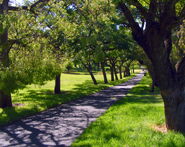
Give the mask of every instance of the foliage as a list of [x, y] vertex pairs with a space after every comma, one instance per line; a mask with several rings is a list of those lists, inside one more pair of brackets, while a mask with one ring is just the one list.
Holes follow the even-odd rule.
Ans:
[[26, 49], [12, 50], [10, 54], [11, 58], [11, 65], [1, 71], [1, 77], [0, 81], [1, 85], [1, 89], [12, 92], [20, 88], [24, 88], [27, 84], [33, 84], [31, 83], [38, 84], [44, 84], [44, 81], [53, 79], [55, 75], [55, 73], [57, 73], [61, 70], [56, 66], [57, 64], [48, 51], [46, 51], [38, 49], [39, 47], [28, 52]]
[[185, 19], [184, 22], [180, 27], [180, 30], [178, 34], [180, 38], [179, 43], [179, 45], [183, 48], [185, 48]]
[[67, 71], [70, 72], [70, 71], [73, 67], [73, 66], [72, 62], [69, 62], [66, 66]]
[[10, 49], [8, 56], [9, 56], [9, 66], [3, 66], [1, 63], [0, 70], [0, 89], [7, 93], [12, 92], [20, 88], [24, 88], [28, 84], [35, 83], [39, 84], [43, 84], [44, 81], [52, 79], [55, 72], [56, 72], [60, 69], [55, 69], [56, 62], [53, 59], [49, 50], [47, 46], [47, 40], [40, 37], [41, 30], [33, 16], [21, 11], [8, 16], [7, 17], [7, 22], [9, 25], [9, 41], [15, 42]]
[[[2, 58], [7, 58], [6, 62], [6, 66], [2, 65], [5, 63], [0, 63], [0, 89], [6, 93], [11, 93], [21, 88], [24, 88], [26, 85], [34, 83], [35, 84], [44, 84], [44, 80], [45, 81], [53, 79], [56, 74], [61, 72], [61, 68], [59, 64], [55, 58], [54, 53], [51, 46], [50, 40], [44, 36], [48, 33], [46, 26], [41, 23], [41, 19], [43, 15], [35, 16], [35, 14], [30, 13], [27, 11], [21, 10], [14, 13], [10, 13], [7, 15], [1, 15], [1, 36], [7, 29], [7, 37], [8, 35], [7, 42], [6, 46], [1, 43], [0, 50], [2, 53]], [[51, 34], [57, 33], [59, 37], [55, 38], [56, 35], [51, 36], [61, 42], [63, 41], [61, 35], [60, 30], [55, 29]], [[8, 52], [6, 56], [3, 53]]]

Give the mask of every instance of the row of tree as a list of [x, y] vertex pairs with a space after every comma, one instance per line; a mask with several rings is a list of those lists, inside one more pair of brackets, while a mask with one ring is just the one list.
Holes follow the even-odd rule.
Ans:
[[[184, 93], [185, 87], [185, 61], [183, 49], [184, 47], [184, 25], [182, 25], [185, 15], [185, 0], [92, 0], [71, 0], [65, 1], [39, 0], [35, 2], [27, 3], [22, 6], [14, 6], [7, 0], [1, 0], [0, 9], [0, 61], [1, 65], [0, 72], [0, 107], [12, 106], [11, 99], [11, 93], [20, 88], [26, 87], [25, 85], [33, 83], [40, 83], [56, 77], [56, 85], [59, 84], [61, 70], [69, 60], [69, 57], [81, 63], [92, 74], [91, 67], [93, 63], [101, 63], [103, 68], [108, 63], [112, 74], [116, 75], [117, 71], [116, 66], [120, 68], [122, 63], [130, 61], [137, 60], [141, 63], [146, 65], [151, 76], [155, 86], [159, 87], [164, 103], [167, 128], [175, 131], [185, 132], [185, 97]], [[134, 39], [140, 47], [137, 47], [130, 36], [131, 32]], [[56, 92], [60, 90], [56, 87]]]
[[105, 83], [108, 83], [105, 66], [109, 66], [111, 73], [111, 81], [118, 80], [117, 72], [119, 68], [120, 78], [122, 78], [122, 67], [125, 66], [125, 76], [130, 75], [129, 67], [135, 59], [136, 48], [134, 43], [131, 38], [130, 31], [121, 27], [116, 23], [117, 19], [117, 13], [113, 4], [106, 0], [96, 1], [75, 1], [77, 2], [71, 1], [66, 2], [60, 1], [46, 1], [40, 0], [36, 2], [32, 3], [27, 2], [24, 6], [15, 6], [10, 3], [9, 0], [3, 0], [0, 9], [0, 65], [0, 108], [12, 107], [11, 94], [17, 90], [24, 87], [29, 84], [44, 84], [44, 82], [55, 78], [55, 86], [54, 90], [55, 94], [61, 94], [60, 77], [61, 73], [67, 64], [70, 62], [83, 65], [90, 74], [94, 84], [98, 84], [93, 73], [92, 68], [93, 64], [101, 64], [101, 68], [103, 73]]

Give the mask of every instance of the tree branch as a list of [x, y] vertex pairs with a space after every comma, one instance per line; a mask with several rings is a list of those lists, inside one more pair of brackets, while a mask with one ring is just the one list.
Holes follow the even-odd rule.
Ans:
[[48, 2], [51, 0], [38, 0], [38, 1], [34, 3], [30, 6], [30, 10], [34, 9], [35, 7], [41, 3]]
[[124, 14], [129, 23], [131, 28], [132, 28], [132, 30], [134, 33], [141, 32], [141, 30], [138, 23], [134, 20], [133, 15], [132, 16], [131, 12], [125, 4], [126, 3], [120, 3], [118, 6], [120, 9]]
[[21, 9], [25, 10], [29, 10], [28, 7], [29, 6], [24, 6], [18, 7], [10, 6], [9, 5], [8, 10], [15, 11], [21, 10]]
[[0, 6], [0, 14], [3, 14], [5, 10], [5, 12], [6, 14], [8, 10], [8, 6], [9, 0], [3, 0], [2, 4]]
[[144, 18], [147, 19], [148, 15], [148, 12], [146, 8], [141, 5], [141, 2], [140, 4], [138, 0], [131, 0], [131, 4], [135, 6], [139, 11], [141, 14], [141, 16], [142, 14]]

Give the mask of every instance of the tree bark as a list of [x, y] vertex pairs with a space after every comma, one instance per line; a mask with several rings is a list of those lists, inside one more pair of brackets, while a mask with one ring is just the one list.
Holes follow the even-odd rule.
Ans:
[[123, 79], [122, 72], [122, 66], [119, 66], [119, 71], [120, 79]]
[[94, 84], [95, 85], [97, 85], [98, 84], [96, 80], [92, 71], [89, 71], [91, 77]]
[[125, 77], [132, 75], [130, 74], [130, 70], [129, 67], [126, 66], [125, 69]]
[[12, 102], [11, 93], [7, 93], [6, 91], [6, 93], [1, 90], [0, 91], [0, 108], [12, 107]]
[[59, 75], [56, 75], [55, 80], [55, 84], [54, 93], [57, 94], [61, 94], [61, 82], [60, 77], [61, 79], [61, 74], [57, 74]]
[[101, 66], [102, 72], [103, 73], [104, 83], [107, 84], [108, 82], [106, 73], [105, 68], [105, 63], [103, 62], [101, 62]]
[[123, 76], [126, 77], [126, 73], [124, 69]]
[[153, 79], [152, 82], [152, 83], [150, 92], [154, 92], [155, 90], [155, 83]]
[[171, 89], [168, 91], [161, 90], [161, 94], [164, 100], [165, 112], [166, 123], [166, 127], [170, 130], [174, 130], [180, 132], [185, 133], [185, 99], [184, 92], [178, 88], [176, 89], [178, 90]]
[[113, 66], [114, 70], [115, 78], [116, 80], [120, 80], [118, 78], [116, 67], [115, 63]]
[[[0, 23], [0, 27], [3, 28], [2, 33], [0, 35], [0, 62], [1, 66], [5, 67], [5, 68], [9, 67], [9, 52], [11, 48], [11, 45], [8, 39], [8, 28], [6, 26], [2, 26], [4, 25], [1, 21]], [[12, 102], [11, 93], [6, 91], [6, 93], [4, 90], [0, 89], [0, 108], [12, 107]], [[7, 1], [3, 1], [2, 4], [0, 11], [0, 15], [4, 15], [4, 16], [8, 14], [8, 8], [9, 0], [5, 0]]]
[[114, 81], [114, 70], [112, 66], [110, 66], [111, 77], [111, 81]]
[[92, 71], [92, 67], [89, 63], [88, 65], [84, 64], [83, 64], [85, 68], [86, 68], [89, 73], [94, 84], [95, 85], [99, 84], [98, 83], [96, 80], [96, 79]]
[[[5, 68], [9, 67], [10, 63], [9, 57], [9, 53], [11, 46], [11, 44], [9, 44], [8, 39], [8, 34], [7, 30], [6, 30], [3, 35], [0, 36], [1, 51], [0, 52], [0, 64], [1, 64], [0, 66], [2, 66], [2, 69]], [[12, 107], [12, 103], [11, 92], [8, 92], [8, 86], [6, 91], [2, 89], [0, 89], [0, 108]], [[5, 83], [4, 83], [5, 85], [7, 84]]]

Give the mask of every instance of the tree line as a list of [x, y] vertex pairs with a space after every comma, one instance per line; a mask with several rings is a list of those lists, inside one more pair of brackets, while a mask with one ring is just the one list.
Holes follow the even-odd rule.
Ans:
[[[100, 63], [104, 77], [104, 83], [108, 82], [106, 76], [105, 69], [105, 65], [110, 66], [111, 76], [111, 80], [118, 79], [117, 75], [118, 71], [122, 71], [123, 64], [128, 67], [132, 61], [136, 60], [147, 66], [150, 75], [153, 81], [153, 86], [159, 87], [164, 103], [167, 128], [174, 131], [185, 132], [185, 121], [184, 68], [184, 28], [183, 21], [185, 18], [185, 4], [184, 0], [98, 0], [91, 1], [87, 0], [71, 0], [67, 1], [41, 0], [34, 2], [27, 2], [21, 6], [15, 6], [11, 4], [9, 0], [1, 0], [0, 9], [0, 61], [1, 65], [0, 72], [0, 107], [5, 107], [12, 106], [11, 97], [11, 93], [32, 83], [41, 84], [48, 80], [56, 78], [56, 83], [55, 92], [60, 94], [60, 73], [71, 60], [75, 63], [79, 63], [87, 69], [96, 85], [97, 83], [92, 71], [93, 64]], [[125, 74], [129, 71], [125, 66]]]
[[0, 28], [1, 32], [0, 43], [1, 44], [0, 57], [1, 64], [0, 73], [1, 77], [0, 82], [0, 108], [12, 107], [11, 93], [12, 93], [24, 87], [29, 84], [44, 84], [47, 80], [55, 79], [54, 94], [61, 94], [60, 77], [61, 73], [70, 62], [83, 66], [89, 73], [94, 84], [98, 84], [93, 73], [92, 68], [95, 64], [100, 64], [103, 74], [105, 83], [108, 83], [105, 66], [109, 66], [111, 74], [111, 81], [118, 80], [117, 74], [119, 69], [120, 78], [122, 78], [122, 67], [125, 66], [125, 76], [129, 76], [131, 63], [135, 60], [133, 55], [136, 51], [135, 42], [132, 41], [130, 31], [120, 26], [118, 30], [117, 18], [117, 13], [113, 4], [108, 1], [103, 0], [99, 1], [86, 1], [83, 3], [80, 1], [72, 2], [74, 1], [63, 2], [65, 1], [43, 1], [29, 2], [22, 6], [15, 6], [11, 4], [9, 0], [3, 0], [1, 4], [1, 19]]

